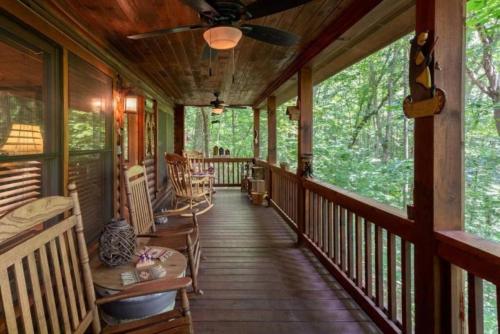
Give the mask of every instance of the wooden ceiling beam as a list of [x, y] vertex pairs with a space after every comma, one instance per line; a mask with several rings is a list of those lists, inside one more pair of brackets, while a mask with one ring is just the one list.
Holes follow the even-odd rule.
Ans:
[[340, 16], [329, 24], [315, 39], [311, 41], [295, 59], [281, 74], [281, 75], [268, 85], [266, 88], [253, 103], [254, 106], [259, 106], [267, 97], [271, 95], [283, 84], [318, 55], [322, 51], [337, 39], [351, 27], [379, 4], [383, 0], [366, 0], [361, 2], [357, 1], [353, 1], [350, 5], [345, 8]]

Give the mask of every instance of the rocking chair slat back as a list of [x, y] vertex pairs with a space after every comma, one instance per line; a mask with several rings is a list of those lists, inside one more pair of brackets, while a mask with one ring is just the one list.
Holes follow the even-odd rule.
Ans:
[[137, 165], [131, 167], [125, 171], [125, 180], [130, 219], [136, 235], [147, 234], [156, 230], [154, 222], [154, 215], [148, 188], [147, 172], [144, 166]]
[[165, 159], [169, 176], [177, 196], [182, 197], [188, 197], [192, 196], [191, 177], [191, 172], [189, 168], [187, 159], [176, 154], [166, 154]]
[[[0, 292], [7, 333], [84, 333], [92, 323], [94, 332], [100, 332], [100, 324], [95, 303], [95, 297], [86, 245], [83, 233], [83, 225], [75, 185], [70, 185], [71, 197], [49, 197], [37, 200], [17, 209], [0, 219], [0, 244], [24, 236], [24, 232], [36, 225], [50, 221], [61, 220], [50, 227], [8, 249], [0, 255]], [[72, 214], [65, 219], [59, 220], [61, 214], [72, 209]]]
[[187, 160], [189, 169], [192, 171], [197, 172], [203, 172], [204, 170], [204, 162], [205, 158], [203, 153], [202, 152], [194, 151], [184, 151], [184, 156]]

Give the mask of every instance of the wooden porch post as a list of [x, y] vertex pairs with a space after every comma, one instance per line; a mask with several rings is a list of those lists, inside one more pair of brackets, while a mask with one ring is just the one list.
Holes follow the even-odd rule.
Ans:
[[253, 123], [254, 127], [253, 142], [253, 154], [254, 158], [258, 159], [260, 156], [260, 109], [256, 108], [253, 108]]
[[185, 141], [185, 131], [184, 127], [185, 109], [184, 105], [176, 105], [174, 108], [174, 153], [181, 155], [184, 149]]
[[270, 96], [267, 100], [268, 122], [268, 160], [267, 158], [269, 164], [276, 164], [277, 160], [277, 150], [276, 143], [277, 145], [276, 128], [276, 96]]
[[[313, 97], [312, 71], [310, 67], [303, 67], [298, 73], [298, 105], [300, 112], [300, 116], [298, 130], [298, 155], [297, 159], [298, 163], [297, 168], [297, 175], [301, 176], [305, 168], [304, 164], [305, 158], [312, 159], [313, 148], [312, 145], [313, 140], [312, 135], [312, 125], [313, 121], [312, 117], [313, 107], [312, 95]], [[297, 200], [298, 215], [298, 219], [297, 223], [299, 232], [298, 235], [298, 243], [301, 244], [303, 240], [302, 236], [305, 231], [305, 219], [306, 215], [305, 202], [305, 190], [302, 186], [302, 181], [299, 185]]]
[[419, 118], [415, 120], [415, 163], [414, 198], [417, 239], [415, 246], [415, 333], [463, 333], [463, 324], [460, 320], [460, 302], [462, 291], [462, 279], [457, 270], [435, 258], [434, 230], [463, 229], [463, 126], [464, 96], [463, 92], [464, 72], [464, 22], [465, 12], [463, 0], [454, 1], [444, 0], [416, 0], [416, 34], [429, 30], [429, 41], [439, 38], [435, 46], [435, 63], [430, 66], [435, 75], [435, 84], [447, 93], [446, 105], [441, 114], [431, 117]]

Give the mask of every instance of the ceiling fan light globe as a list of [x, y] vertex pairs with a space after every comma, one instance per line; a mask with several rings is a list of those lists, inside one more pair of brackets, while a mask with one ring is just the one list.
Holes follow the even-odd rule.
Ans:
[[212, 109], [212, 113], [215, 114], [222, 114], [223, 110], [223, 108], [221, 107], [215, 107]]
[[210, 28], [204, 32], [203, 36], [208, 45], [213, 49], [220, 50], [226, 50], [234, 48], [238, 43], [242, 37], [242, 33], [240, 29], [230, 26], [220, 26], [216, 27]]

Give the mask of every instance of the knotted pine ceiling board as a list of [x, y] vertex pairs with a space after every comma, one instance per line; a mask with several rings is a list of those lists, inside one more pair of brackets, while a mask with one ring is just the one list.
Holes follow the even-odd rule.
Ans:
[[[160, 37], [137, 41], [126, 39], [127, 35], [165, 28], [200, 23], [197, 13], [178, 0], [51, 0], [57, 3], [82, 25], [98, 38], [111, 44], [126, 57], [135, 63], [171, 97], [176, 103], [198, 105], [206, 104], [213, 99], [213, 90], [220, 90], [222, 99], [231, 104], [252, 104], [257, 97], [293, 60], [305, 46], [319, 34], [324, 27], [337, 18], [340, 13], [352, 0], [315, 0], [308, 4], [277, 14], [247, 22], [254, 24], [266, 25], [295, 33], [301, 37], [299, 45], [290, 48], [275, 46], [251, 39], [244, 36], [235, 51], [236, 68], [234, 84], [232, 80], [232, 56], [230, 51], [220, 51], [216, 59], [212, 59], [212, 77], [209, 76], [209, 61], [200, 59], [205, 42], [200, 31], [187, 32], [165, 35]], [[245, 0], [244, 4], [252, 1]]]

